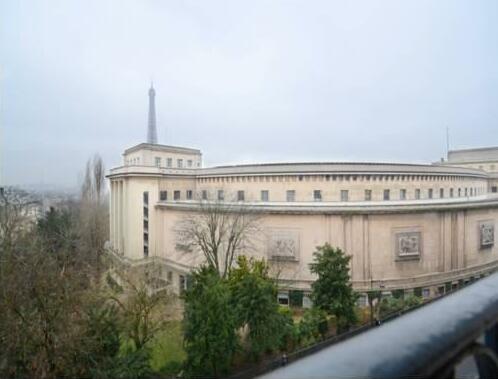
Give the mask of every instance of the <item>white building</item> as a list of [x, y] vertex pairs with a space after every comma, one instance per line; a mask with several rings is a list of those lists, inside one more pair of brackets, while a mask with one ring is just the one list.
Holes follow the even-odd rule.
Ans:
[[426, 295], [443, 292], [495, 270], [498, 266], [498, 247], [494, 244], [495, 226], [498, 221], [498, 197], [494, 167], [498, 167], [498, 149], [474, 149], [471, 155], [452, 151], [447, 162], [435, 165], [331, 162], [242, 165], [203, 168], [201, 151], [195, 149], [144, 143], [125, 150], [122, 166], [112, 169], [108, 175], [111, 187], [111, 227], [110, 244], [118, 260], [125, 265], [145, 265], [154, 262], [161, 268], [158, 274], [178, 288], [184, 286], [188, 272], [202, 261], [202, 254], [178, 249], [174, 229], [186, 213], [198, 212], [200, 202], [243, 202], [260, 214], [265, 234], [253, 255], [283, 264], [281, 278], [285, 288], [307, 292], [314, 278], [308, 270], [315, 247], [327, 242], [342, 249], [352, 256], [351, 265], [352, 284], [357, 291], [366, 291], [372, 289], [422, 291]]

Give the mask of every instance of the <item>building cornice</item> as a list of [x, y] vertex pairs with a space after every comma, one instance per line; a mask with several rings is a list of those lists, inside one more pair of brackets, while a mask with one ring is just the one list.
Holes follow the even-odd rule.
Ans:
[[163, 201], [157, 202], [155, 206], [159, 209], [169, 209], [183, 211], [197, 211], [202, 209], [203, 203], [209, 207], [218, 206], [240, 210], [245, 208], [249, 212], [272, 214], [369, 214], [413, 213], [441, 211], [476, 209], [485, 208], [498, 208], [498, 196], [487, 195], [474, 198], [460, 198], [452, 200], [445, 199], [400, 201], [368, 202], [293, 202], [246, 202], [242, 203], [230, 202], [221, 203], [213, 202], [185, 201]]
[[470, 177], [484, 179], [488, 179], [488, 174], [481, 170], [451, 166], [390, 164], [340, 163], [304, 163], [302, 164], [276, 164], [232, 166], [208, 168], [178, 169], [139, 165], [127, 166], [122, 166], [111, 169], [107, 177], [111, 178], [117, 176], [166, 176], [185, 176], [194, 177], [198, 179], [224, 177], [263, 176], [273, 176], [306, 175], [310, 176], [325, 175], [337, 176], [351, 175], [402, 176], [406, 175], [429, 176], [437, 177], [441, 176]]

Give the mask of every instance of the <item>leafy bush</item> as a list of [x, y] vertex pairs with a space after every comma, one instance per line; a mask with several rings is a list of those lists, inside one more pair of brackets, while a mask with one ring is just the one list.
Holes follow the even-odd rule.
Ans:
[[298, 332], [298, 345], [308, 345], [314, 343], [320, 339], [320, 338], [324, 338], [328, 331], [328, 322], [327, 317], [325, 312], [316, 308], [311, 308], [313, 309], [308, 309], [304, 312], [303, 317], [297, 326]]
[[281, 325], [280, 329], [281, 331], [279, 345], [280, 350], [285, 351], [290, 351], [294, 349], [297, 345], [298, 335], [299, 331], [294, 322], [292, 315], [292, 311], [287, 307], [279, 307], [278, 311]]

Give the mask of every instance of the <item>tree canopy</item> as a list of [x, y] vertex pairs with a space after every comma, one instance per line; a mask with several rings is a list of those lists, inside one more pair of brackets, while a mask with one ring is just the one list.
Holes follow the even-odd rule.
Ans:
[[350, 282], [349, 267], [351, 256], [346, 255], [341, 249], [326, 244], [317, 248], [313, 255], [314, 259], [310, 266], [310, 270], [313, 274], [317, 275], [317, 279], [312, 283], [312, 299], [314, 306], [337, 318], [338, 326], [342, 327], [350, 325], [356, 321], [355, 308], [355, 304], [357, 297]]

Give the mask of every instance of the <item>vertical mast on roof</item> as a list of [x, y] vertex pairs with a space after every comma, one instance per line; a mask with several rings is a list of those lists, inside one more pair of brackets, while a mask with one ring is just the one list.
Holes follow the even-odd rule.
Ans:
[[149, 90], [149, 105], [148, 120], [148, 124], [147, 143], [152, 144], [157, 144], [157, 130], [156, 123], [155, 100], [155, 91], [151, 82], [151, 86]]

